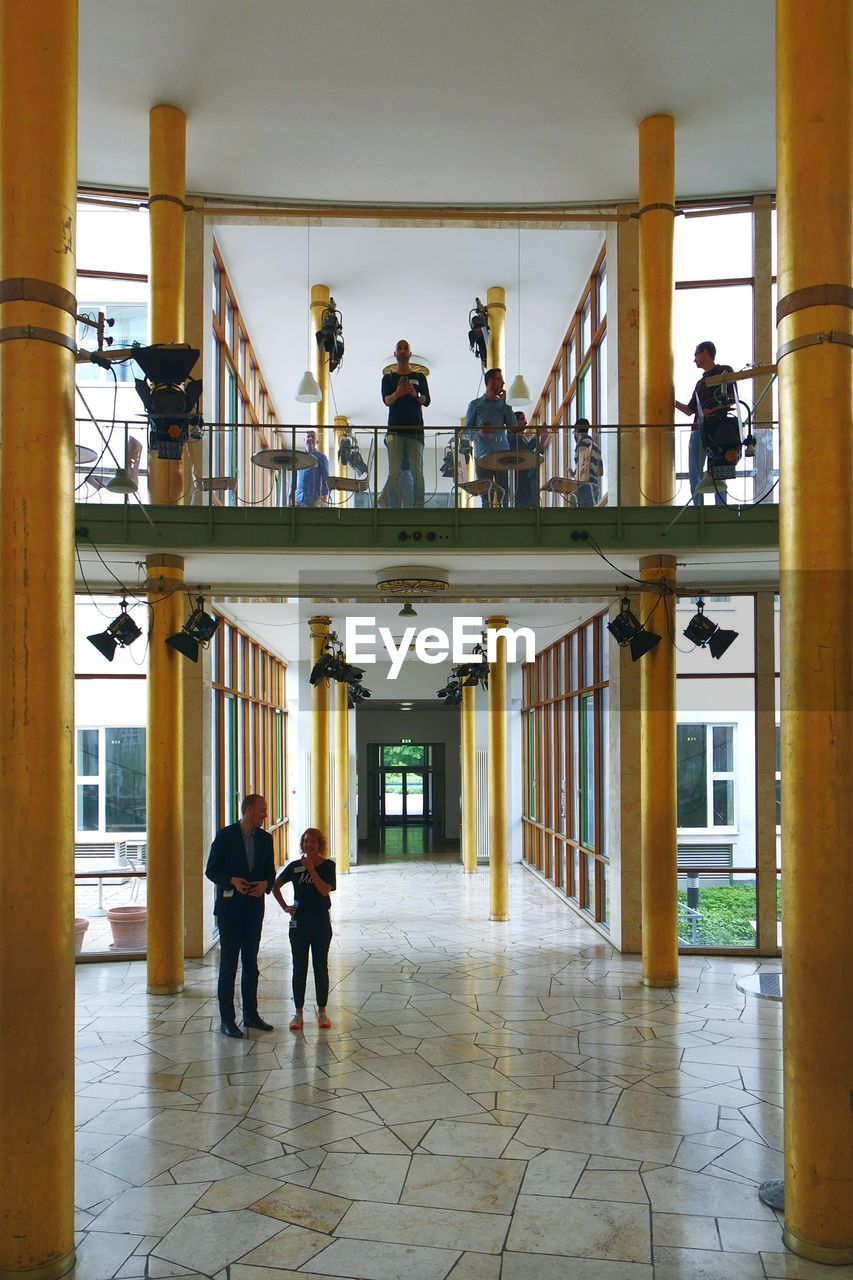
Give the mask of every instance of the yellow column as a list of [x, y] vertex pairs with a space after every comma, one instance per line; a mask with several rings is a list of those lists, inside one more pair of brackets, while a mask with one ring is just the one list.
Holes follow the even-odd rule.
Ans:
[[[312, 749], [311, 772], [311, 825], [324, 833], [328, 839], [331, 829], [331, 814], [329, 780], [330, 726], [330, 693], [328, 680], [324, 680], [312, 687]], [[316, 616], [308, 620], [311, 640], [311, 666], [317, 662], [329, 633], [331, 620], [325, 616]]]
[[[0, 1020], [4, 1041], [0, 1062], [0, 1277], [27, 1276], [48, 1280], [64, 1275], [73, 1267], [74, 1067], [73, 829], [74, 821], [73, 722], [75, 216], [77, 164], [77, 5], [75, 0], [46, 0], [37, 6], [3, 0], [0, 21], [0, 274], [6, 299], [0, 306], [0, 327], [9, 331], [0, 345], [0, 785], [4, 830], [0, 861]], [[27, 873], [25, 850], [37, 859]]]
[[349, 782], [348, 685], [337, 681], [334, 687], [335, 713], [335, 824], [334, 855], [337, 871], [346, 874], [350, 869], [350, 791]]
[[[496, 639], [496, 651], [494, 661], [490, 663], [488, 685], [488, 775], [490, 858], [490, 918], [499, 921], [509, 919], [508, 883], [509, 849], [507, 735], [507, 660], [506, 637], [499, 634]], [[508, 620], [500, 615], [486, 619], [486, 627], [498, 631], [508, 625]]]
[[[673, 259], [675, 179], [674, 174], [674, 119], [667, 115], [655, 115], [642, 120], [639, 129], [639, 284], [640, 421], [647, 424], [672, 423], [674, 411], [672, 316], [674, 290]], [[665, 505], [673, 503], [675, 489], [674, 464], [674, 430], [657, 428], [641, 432], [640, 489], [642, 505]]]
[[[151, 109], [149, 127], [149, 220], [151, 255], [149, 290], [150, 298], [150, 335], [152, 344], [184, 342], [185, 266], [185, 197], [186, 117], [179, 108], [169, 105], [157, 105]], [[162, 460], [149, 452], [148, 464], [150, 501], [155, 504], [176, 504], [184, 497], [188, 472], [186, 453], [180, 462]]]
[[487, 347], [487, 368], [500, 368], [506, 376], [505, 324], [506, 312], [505, 291], [503, 287], [493, 286], [488, 288], [486, 302], [488, 310], [489, 330], [489, 335]]
[[[669, 637], [675, 634], [675, 597], [667, 594], [661, 599], [657, 590], [645, 589], [641, 594], [641, 618], [646, 619], [655, 609], [649, 628], [663, 637], [657, 647], [640, 658], [640, 786], [641, 796], [640, 829], [642, 896], [642, 944], [643, 984], [652, 987], [672, 987], [678, 984], [676, 753], [676, 649]], [[647, 583], [663, 582], [674, 589], [676, 577], [676, 559], [671, 555], [640, 557], [640, 578]]]
[[477, 869], [477, 806], [476, 783], [476, 738], [475, 727], [476, 687], [467, 685], [462, 691], [461, 720], [461, 788], [462, 810], [462, 856], [464, 873], [474, 873]]
[[148, 654], [146, 760], [147, 829], [147, 990], [157, 995], [179, 993], [184, 987], [184, 902], [183, 833], [184, 825], [183, 664], [188, 660], [165, 643], [168, 636], [180, 631], [187, 614], [187, 598], [183, 590], [184, 560], [179, 555], [159, 554], [146, 557], [151, 616]]
[[[851, 153], [851, 8], [848, 0], [818, 0], [806, 7], [794, 0], [777, 0], [777, 171], [779, 219], [779, 366], [781, 431], [780, 544], [782, 631], [782, 752], [785, 1161], [785, 1242], [790, 1249], [817, 1262], [839, 1264], [853, 1262], [853, 1149], [850, 1096], [853, 1055], [853, 968], [850, 955], [851, 734], [850, 586], [853, 576], [850, 495], [853, 371], [851, 292]], [[828, 465], [815, 467], [813, 449], [817, 438]]]
[[330, 373], [328, 355], [318, 347], [315, 335], [319, 329], [323, 313], [330, 300], [330, 288], [325, 285], [320, 284], [311, 286], [309, 323], [310, 334], [311, 367], [324, 398], [319, 402], [310, 405], [310, 422], [318, 428], [318, 448], [329, 456], [330, 462], [328, 433], [325, 429], [331, 421]]

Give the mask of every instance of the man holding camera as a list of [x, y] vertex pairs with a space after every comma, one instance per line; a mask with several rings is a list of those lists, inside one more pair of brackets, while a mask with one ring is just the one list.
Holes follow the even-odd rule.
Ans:
[[410, 365], [411, 351], [409, 343], [401, 338], [395, 348], [396, 370], [383, 375], [381, 389], [383, 401], [388, 408], [388, 431], [385, 442], [389, 452], [389, 473], [386, 494], [386, 507], [397, 508], [402, 506], [402, 471], [405, 457], [412, 477], [415, 507], [423, 507], [425, 497], [423, 467], [424, 439], [423, 408], [431, 403], [427, 379], [422, 372], [412, 370]]
[[[705, 380], [709, 376], [733, 371], [732, 366], [716, 364], [716, 345], [710, 341], [703, 341], [696, 346], [693, 362], [702, 373], [689, 400], [685, 403], [675, 400], [675, 406], [681, 413], [694, 415], [689, 442], [688, 459], [689, 481], [693, 504], [702, 506], [702, 497], [695, 493], [702, 476], [707, 449], [707, 435], [709, 426], [713, 427], [715, 421], [726, 417], [734, 400], [734, 395], [730, 385], [726, 387], [726, 394], [722, 395], [723, 387], [709, 387]], [[717, 489], [715, 499], [716, 505], [727, 505], [725, 487]]]
[[275, 876], [272, 836], [261, 828], [267, 816], [267, 803], [261, 795], [251, 794], [242, 799], [241, 820], [220, 830], [213, 841], [205, 874], [216, 886], [214, 912], [219, 928], [220, 952], [218, 995], [222, 1034], [232, 1038], [244, 1038], [236, 1022], [234, 992], [238, 960], [242, 961], [241, 989], [243, 1022], [246, 1027], [269, 1032], [274, 1028], [259, 1016], [257, 1005], [258, 969], [257, 961], [264, 915], [264, 896], [271, 891]]

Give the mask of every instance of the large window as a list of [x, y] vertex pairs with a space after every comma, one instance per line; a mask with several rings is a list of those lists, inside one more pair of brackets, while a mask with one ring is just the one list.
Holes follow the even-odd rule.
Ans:
[[609, 855], [605, 817], [607, 794], [607, 741], [609, 716], [606, 615], [598, 615], [536, 656], [535, 662], [524, 667], [524, 718], [523, 856], [524, 860], [544, 875], [594, 921], [606, 927], [609, 919]]
[[734, 742], [736, 729], [735, 725], [689, 724], [682, 723], [677, 726], [677, 785], [678, 827], [688, 829], [730, 828], [735, 825], [735, 795]]
[[[553, 366], [531, 415], [531, 424], [557, 427], [542, 467], [540, 483], [544, 485], [553, 476], [569, 476], [574, 469], [574, 443], [571, 429], [579, 417], [586, 417], [591, 424], [607, 423], [607, 265], [603, 249], [582, 292]], [[560, 505], [563, 499], [547, 493], [542, 495], [543, 504]], [[593, 436], [602, 449], [602, 461], [607, 459], [599, 431], [593, 431]], [[606, 501], [606, 475], [601, 478], [601, 502]]]
[[273, 836], [275, 855], [280, 861], [286, 854], [287, 792], [287, 753], [286, 668], [284, 663], [224, 618], [212, 642], [213, 760], [213, 822], [216, 829], [239, 819], [241, 800], [250, 793], [260, 793], [266, 798], [269, 810], [267, 826]]
[[249, 337], [248, 329], [218, 246], [214, 245], [211, 352], [213, 357], [213, 385], [210, 397], [210, 410], [215, 427], [209, 432], [205, 445], [210, 476], [237, 477], [237, 490], [214, 495], [214, 503], [262, 505], [272, 505], [274, 488], [270, 473], [252, 465], [251, 457], [257, 451], [272, 447], [279, 442], [276, 414]]

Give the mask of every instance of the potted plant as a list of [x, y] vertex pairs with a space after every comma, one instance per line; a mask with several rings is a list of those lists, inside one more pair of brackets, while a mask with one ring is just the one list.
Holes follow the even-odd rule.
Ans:
[[75, 917], [74, 925], [75, 933], [75, 955], [80, 955], [83, 949], [85, 934], [89, 926], [89, 919], [82, 917]]
[[112, 949], [118, 951], [144, 950], [146, 946], [147, 924], [147, 908], [143, 905], [128, 905], [108, 909], [107, 916], [112, 931], [113, 939]]

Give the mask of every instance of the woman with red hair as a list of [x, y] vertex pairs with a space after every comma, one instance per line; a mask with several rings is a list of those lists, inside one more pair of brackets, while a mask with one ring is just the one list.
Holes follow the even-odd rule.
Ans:
[[[293, 961], [292, 984], [295, 1012], [289, 1024], [291, 1030], [298, 1031], [303, 1028], [303, 1014], [309, 955], [312, 960], [318, 1009], [318, 1023], [321, 1028], [329, 1028], [331, 1023], [326, 1010], [329, 989], [328, 954], [332, 936], [330, 916], [330, 896], [336, 887], [336, 870], [334, 861], [327, 857], [328, 844], [325, 835], [316, 828], [307, 828], [300, 838], [301, 858], [288, 864], [276, 877], [272, 890], [278, 904], [290, 917], [289, 935]], [[281, 890], [286, 883], [293, 884], [294, 900], [292, 905], [285, 902]]]

